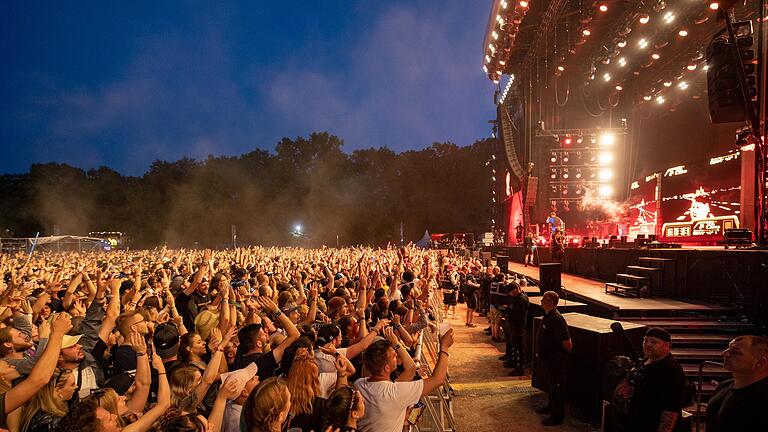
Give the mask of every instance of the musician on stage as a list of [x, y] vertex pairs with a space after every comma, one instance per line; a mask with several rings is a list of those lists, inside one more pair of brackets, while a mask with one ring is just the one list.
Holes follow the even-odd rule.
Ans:
[[559, 229], [555, 229], [555, 231], [552, 235], [551, 242], [551, 250], [552, 258], [553, 262], [561, 263], [563, 259], [565, 242], [564, 233]]
[[556, 230], [565, 231], [565, 225], [562, 219], [557, 216], [556, 212], [552, 211], [546, 221], [551, 236], [554, 235]]

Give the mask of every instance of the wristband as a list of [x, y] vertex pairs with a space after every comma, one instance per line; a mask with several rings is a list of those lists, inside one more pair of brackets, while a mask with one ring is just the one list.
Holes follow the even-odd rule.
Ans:
[[283, 313], [279, 310], [273, 313], [273, 318], [275, 319], [279, 318], [282, 314]]
[[396, 351], [402, 347], [400, 344], [395, 344], [397, 345], [394, 345], [393, 349]]
[[447, 358], [449, 356], [448, 352], [444, 351], [440, 350], [442, 351], [439, 351], [438, 356], [438, 358], [440, 354], [445, 354]]
[[138, 357], [147, 355], [147, 352], [138, 353], [137, 351], [136, 356]]
[[161, 372], [163, 373], [158, 373], [158, 376], [162, 375], [166, 375], [166, 372]]

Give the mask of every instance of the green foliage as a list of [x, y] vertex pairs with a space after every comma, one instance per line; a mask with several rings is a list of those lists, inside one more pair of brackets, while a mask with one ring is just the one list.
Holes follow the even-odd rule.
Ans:
[[107, 167], [86, 171], [64, 164], [33, 164], [27, 174], [0, 176], [0, 236], [52, 235], [54, 224], [62, 234], [85, 234], [91, 231], [122, 231], [131, 235], [135, 247], [149, 247], [166, 243], [171, 246], [217, 246], [230, 244], [230, 225], [236, 225], [240, 244], [291, 244], [293, 224], [302, 223], [306, 236], [304, 245], [335, 245], [337, 235], [341, 244], [381, 244], [398, 240], [402, 221], [405, 241], [416, 241], [427, 228], [431, 232], [480, 232], [490, 229], [490, 186], [488, 170], [484, 165], [490, 154], [491, 142], [485, 139], [463, 148], [451, 143], [436, 143], [425, 149], [397, 154], [387, 148], [357, 150], [349, 154], [343, 152], [343, 140], [324, 131], [306, 137], [283, 138], [272, 153], [258, 149], [236, 157], [209, 157], [202, 161], [186, 158], [173, 162], [155, 161], [141, 178], [125, 176]]

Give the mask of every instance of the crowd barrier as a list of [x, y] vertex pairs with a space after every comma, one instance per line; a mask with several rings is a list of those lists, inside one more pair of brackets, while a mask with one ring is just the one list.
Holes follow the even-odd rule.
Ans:
[[[409, 426], [406, 430], [420, 432], [452, 432], [456, 431], [452, 407], [453, 390], [451, 388], [449, 379], [447, 377], [444, 384], [428, 395], [422, 397], [421, 401], [424, 405], [424, 411], [416, 425]], [[419, 335], [414, 358], [421, 372], [422, 378], [431, 376], [437, 361], [439, 350], [439, 337], [437, 332], [433, 333], [426, 328]], [[429, 298], [438, 326], [442, 322], [441, 305], [434, 295]]]

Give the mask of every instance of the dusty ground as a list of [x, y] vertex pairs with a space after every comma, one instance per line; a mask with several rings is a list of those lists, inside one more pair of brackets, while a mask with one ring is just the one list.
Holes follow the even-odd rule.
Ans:
[[497, 358], [503, 354], [504, 346], [499, 343], [492, 343], [483, 330], [488, 326], [485, 318], [475, 317], [476, 328], [467, 328], [464, 324], [465, 309], [461, 304], [457, 306], [455, 319], [448, 319], [454, 329], [455, 342], [450, 351], [450, 363], [449, 372], [451, 384], [455, 392], [452, 404], [458, 432], [505, 431], [598, 431], [598, 427], [588, 425], [567, 414], [565, 425], [556, 427], [545, 427], [540, 424], [542, 416], [535, 413], [536, 409], [546, 404], [547, 395], [531, 387], [530, 376], [516, 377], [507, 376], [508, 372]]

